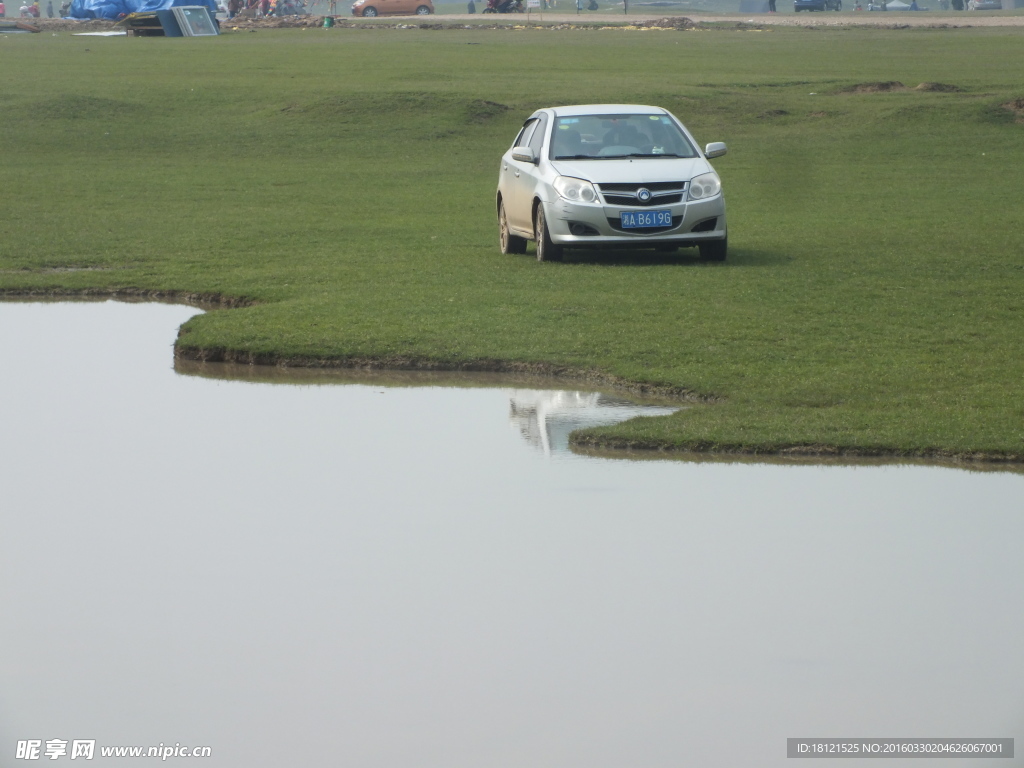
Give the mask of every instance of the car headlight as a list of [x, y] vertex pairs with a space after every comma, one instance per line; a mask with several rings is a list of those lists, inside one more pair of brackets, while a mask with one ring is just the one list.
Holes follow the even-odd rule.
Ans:
[[598, 201], [598, 194], [593, 184], [586, 180], [570, 177], [558, 176], [552, 184], [556, 192], [563, 198], [572, 202], [593, 203]]
[[696, 200], [708, 198], [719, 194], [721, 190], [721, 183], [719, 178], [716, 173], [710, 172], [696, 177], [691, 180], [689, 186], [689, 200]]

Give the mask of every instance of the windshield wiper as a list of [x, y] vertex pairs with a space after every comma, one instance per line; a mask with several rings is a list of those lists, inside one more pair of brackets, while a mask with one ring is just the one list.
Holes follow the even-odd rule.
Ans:
[[559, 155], [552, 158], [555, 160], [563, 160], [586, 159], [601, 159], [592, 155], [586, 154], [577, 154], [575, 155]]

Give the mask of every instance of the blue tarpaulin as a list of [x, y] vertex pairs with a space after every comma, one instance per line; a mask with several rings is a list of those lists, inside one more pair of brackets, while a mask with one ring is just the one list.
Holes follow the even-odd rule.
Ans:
[[73, 0], [66, 17], [79, 20], [100, 19], [116, 20], [130, 13], [151, 12], [168, 9], [177, 6], [203, 6], [209, 8], [212, 14], [218, 9], [215, 0]]

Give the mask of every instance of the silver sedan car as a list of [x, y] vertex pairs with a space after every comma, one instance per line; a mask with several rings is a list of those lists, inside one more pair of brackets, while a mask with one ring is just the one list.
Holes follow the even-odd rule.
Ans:
[[526, 122], [501, 160], [496, 201], [501, 251], [506, 254], [525, 253], [528, 241], [535, 241], [538, 261], [560, 261], [564, 248], [652, 248], [671, 252], [681, 246], [697, 246], [702, 259], [720, 261], [727, 255], [726, 211], [720, 181], [708, 159], [726, 154], [725, 143], [711, 143], [701, 152], [694, 138], [674, 115], [658, 107], [630, 105], [585, 105], [539, 109]]

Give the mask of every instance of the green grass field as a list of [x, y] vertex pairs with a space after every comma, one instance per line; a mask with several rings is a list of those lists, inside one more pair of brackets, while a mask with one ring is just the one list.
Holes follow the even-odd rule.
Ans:
[[[1013, 29], [827, 29], [670, 31], [600, 30], [262, 30], [194, 40], [1, 35], [0, 292], [158, 291], [244, 299], [248, 306], [206, 313], [190, 321], [178, 343], [181, 354], [261, 360], [371, 360], [446, 368], [508, 367], [573, 370], [696, 395], [709, 402], [671, 417], [641, 420], [591, 433], [606, 444], [768, 452], [799, 446], [851, 452], [1024, 458], [1024, 208], [1019, 169], [1024, 161], [1024, 127], [1003, 104], [1024, 96], [1023, 30]], [[499, 158], [527, 114], [541, 105], [592, 102], [654, 103], [675, 110], [701, 142], [726, 141], [730, 154], [716, 161], [729, 203], [731, 256], [725, 264], [702, 264], [686, 249], [677, 256], [576, 253], [561, 265], [499, 255], [493, 203]], [[900, 80], [907, 90], [857, 93], [850, 85]], [[945, 83], [956, 90], [917, 90], [919, 83]]]

